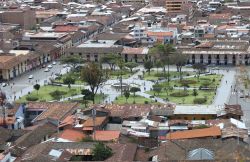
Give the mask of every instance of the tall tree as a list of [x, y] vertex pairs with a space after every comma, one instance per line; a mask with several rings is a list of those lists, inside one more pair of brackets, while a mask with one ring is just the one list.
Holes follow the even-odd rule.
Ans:
[[154, 85], [153, 86], [153, 91], [157, 93], [158, 95], [158, 97], [162, 89], [162, 86], [160, 84], [156, 84]]
[[161, 66], [162, 67], [163, 64], [162, 61], [158, 60], [156, 60], [154, 66], [155, 64], [156, 70], [157, 68], [157, 72], [158, 74], [158, 70]]
[[35, 84], [33, 87], [36, 91], [37, 89], [37, 94], [38, 96], [38, 92], [40, 88], [40, 85], [39, 84]]
[[152, 61], [148, 61], [144, 63], [144, 67], [148, 72], [150, 75], [150, 72], [153, 67], [153, 62]]
[[123, 70], [125, 66], [124, 60], [120, 57], [121, 58], [118, 58], [116, 63], [119, 68], [120, 72], [120, 85], [121, 97], [123, 94], [123, 82], [122, 84], [123, 78]]
[[179, 72], [179, 77], [181, 81], [182, 77], [182, 67], [186, 64], [188, 59], [187, 55], [179, 53], [178, 51], [177, 53], [176, 53], [172, 55], [171, 56], [171, 62], [176, 65], [177, 69], [177, 72]]
[[125, 62], [125, 67], [129, 68], [131, 73], [132, 73], [134, 68], [138, 66], [139, 65], [135, 62], [127, 62], [126, 64]]
[[126, 104], [128, 99], [130, 95], [130, 94], [129, 90], [125, 90], [124, 93], [124, 95], [126, 99]]
[[168, 44], [158, 44], [158, 45], [150, 49], [150, 53], [153, 57], [156, 62], [157, 60], [162, 62], [164, 73], [165, 71], [165, 65], [167, 65], [168, 69], [168, 83], [170, 80], [169, 68], [170, 60], [170, 55], [174, 54], [175, 52], [175, 50], [172, 45]]
[[86, 108], [87, 106], [88, 100], [94, 101], [93, 100], [94, 97], [92, 92], [88, 89], [83, 89], [82, 88], [81, 93], [83, 96], [83, 101], [85, 105]]
[[205, 67], [207, 66], [201, 63], [196, 63], [198, 64], [195, 64], [191, 67], [196, 70], [197, 74], [197, 77], [199, 81], [200, 74], [205, 71], [207, 67]]
[[101, 63], [105, 63], [109, 65], [111, 71], [113, 71], [115, 68], [116, 63], [117, 65], [117, 60], [121, 57], [117, 54], [108, 54], [104, 55], [101, 59]]
[[72, 83], [73, 85], [75, 83], [75, 79], [71, 76], [68, 76], [63, 79], [63, 83], [68, 85], [69, 90], [70, 88]]
[[73, 65], [71, 66], [75, 69], [76, 68], [78, 64], [84, 63], [84, 60], [79, 56], [73, 55], [68, 56], [62, 57], [60, 61], [62, 62], [60, 63], [67, 64]]
[[95, 103], [95, 96], [100, 86], [107, 78], [105, 71], [98, 66], [98, 64], [92, 63], [88, 63], [88, 64], [84, 66], [81, 72], [81, 79], [85, 82], [90, 86], [90, 91], [92, 92], [93, 96], [93, 103]]
[[130, 90], [131, 93], [133, 93], [134, 101], [134, 105], [135, 103], [135, 93], [140, 91], [140, 88], [136, 87], [131, 87]]

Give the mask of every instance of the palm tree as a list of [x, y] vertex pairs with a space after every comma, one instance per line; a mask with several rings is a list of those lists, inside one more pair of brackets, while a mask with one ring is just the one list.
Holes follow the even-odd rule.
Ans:
[[164, 73], [166, 72], [165, 67], [166, 63], [167, 64], [168, 72], [167, 76], [168, 80], [167, 78], [168, 84], [168, 89], [170, 86], [169, 87], [170, 77], [170, 73], [169, 69], [170, 63], [170, 56], [174, 54], [176, 51], [174, 47], [173, 49], [173, 46], [169, 44], [159, 44], [150, 50], [150, 54], [152, 54], [155, 60], [153, 61], [161, 61], [163, 63], [163, 67]]

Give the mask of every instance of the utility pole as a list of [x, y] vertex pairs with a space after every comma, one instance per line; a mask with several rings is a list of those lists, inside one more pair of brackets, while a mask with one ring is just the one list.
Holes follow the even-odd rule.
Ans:
[[92, 110], [93, 126], [93, 136], [94, 142], [96, 140], [95, 127], [96, 114], [96, 110], [94, 106]]

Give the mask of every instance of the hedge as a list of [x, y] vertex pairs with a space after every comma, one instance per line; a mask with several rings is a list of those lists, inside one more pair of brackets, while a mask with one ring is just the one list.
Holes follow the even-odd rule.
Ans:
[[205, 98], [195, 98], [193, 101], [194, 104], [201, 104], [206, 103], [207, 99]]
[[179, 91], [181, 92], [175, 92], [170, 94], [170, 96], [177, 97], [184, 97], [189, 95], [188, 92], [184, 91]]
[[29, 101], [37, 101], [39, 98], [35, 96], [26, 96], [26, 100]]

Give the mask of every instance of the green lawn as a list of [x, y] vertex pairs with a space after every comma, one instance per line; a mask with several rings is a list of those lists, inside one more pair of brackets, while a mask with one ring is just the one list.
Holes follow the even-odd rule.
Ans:
[[[109, 79], [118, 79], [118, 75], [120, 78], [121, 72], [121, 70], [113, 70], [115, 71], [110, 71], [109, 74]], [[131, 71], [127, 69], [123, 69], [125, 70], [122, 70], [122, 75], [123, 79], [127, 79], [128, 78], [137, 72], [137, 71], [134, 70], [131, 74]]]
[[[104, 96], [100, 94], [96, 94], [95, 97], [95, 102], [96, 104], [100, 104], [103, 103], [103, 102], [107, 96], [105, 94]], [[82, 97], [80, 98], [76, 98], [72, 100], [77, 101], [78, 101], [82, 103], [83, 103], [83, 98]], [[92, 104], [93, 102], [89, 100], [88, 103], [88, 105]]]
[[[151, 70], [150, 75], [147, 71], [144, 75], [144, 80], [158, 80], [162, 78], [166, 79], [168, 78], [167, 71], [165, 72], [167, 73], [165, 73], [161, 71], [157, 72], [158, 71], [152, 71]], [[179, 74], [180, 76], [179, 72], [174, 71], [170, 71], [170, 78], [179, 78]], [[193, 75], [196, 73], [192, 72], [182, 72], [182, 76], [184, 77], [186, 76]]]
[[[169, 87], [184, 87], [183, 82], [187, 81], [189, 87], [194, 87], [199, 88], [201, 86], [205, 86], [203, 85], [207, 84], [207, 87], [214, 87], [214, 88], [219, 86], [221, 82], [221, 80], [223, 76], [224, 75], [220, 75], [212, 74], [214, 75], [210, 75], [200, 76], [199, 79], [197, 77], [187, 78], [188, 79], [183, 79], [183, 80], [181, 84], [180, 80], [176, 80], [170, 81], [169, 85], [171, 86]], [[163, 82], [162, 84], [161, 82], [162, 87], [167, 87], [168, 83], [167, 82]]]
[[63, 83], [63, 79], [69, 76], [75, 79], [75, 84], [84, 84], [84, 83], [80, 78], [80, 72], [70, 72], [61, 76], [57, 77], [57, 79], [55, 79], [55, 82]]
[[[54, 91], [57, 90], [66, 92], [66, 94], [62, 96], [64, 97], [68, 97], [77, 95], [81, 93], [81, 92], [80, 88], [73, 88], [73, 86], [70, 90], [68, 87], [58, 86], [52, 86], [50, 85], [46, 86], [42, 86], [38, 92], [38, 96], [36, 90], [33, 91], [28, 95], [32, 96], [36, 96], [40, 99], [37, 101], [52, 101], [53, 99], [49, 93]], [[24, 96], [20, 99], [16, 101], [18, 102], [27, 102], [26, 99], [27, 94], [26, 96]]]
[[[208, 91], [198, 90], [198, 95], [196, 97], [191, 94], [193, 94], [193, 90], [187, 90], [187, 91], [189, 95], [184, 97], [174, 97], [169, 95], [168, 97], [167, 92], [168, 91], [163, 90], [159, 95], [153, 91], [148, 91], [147, 93], [153, 96], [154, 94], [158, 97], [159, 97], [163, 99], [167, 99], [167, 97], [169, 101], [172, 102], [179, 104], [193, 104], [193, 100], [196, 98], [204, 98], [206, 95], [207, 99], [207, 102], [203, 104], [211, 104], [213, 100], [214, 95], [215, 97], [215, 92], [213, 91]], [[169, 94], [177, 92], [183, 91], [185, 90], [172, 90]]]
[[120, 96], [117, 98], [118, 99], [113, 102], [116, 104], [124, 104], [128, 103], [129, 104], [133, 104], [134, 102], [135, 99], [135, 103], [138, 104], [145, 104], [145, 101], [149, 103], [150, 104], [154, 103], [155, 104], [156, 102], [150, 99], [146, 98], [145, 98], [141, 96], [136, 95], [135, 98], [134, 98], [132, 94], [131, 94], [126, 103], [126, 98], [124, 96]]

